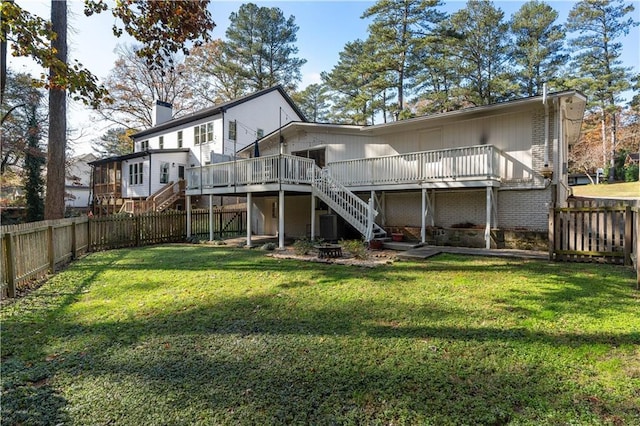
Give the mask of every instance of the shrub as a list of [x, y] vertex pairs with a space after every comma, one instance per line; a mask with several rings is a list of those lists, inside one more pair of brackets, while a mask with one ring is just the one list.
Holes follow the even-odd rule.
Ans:
[[311, 240], [305, 237], [304, 237], [295, 241], [293, 245], [294, 252], [299, 255], [306, 255], [312, 250], [315, 243]]
[[276, 248], [277, 247], [275, 243], [271, 242], [263, 244], [260, 249], [264, 251], [274, 251]]
[[364, 259], [368, 258], [369, 254], [366, 246], [364, 242], [360, 240], [341, 240], [340, 245], [347, 251], [352, 254], [355, 258], [360, 259]]
[[625, 181], [628, 182], [634, 182], [639, 180], [639, 165], [637, 164], [630, 164], [625, 167]]

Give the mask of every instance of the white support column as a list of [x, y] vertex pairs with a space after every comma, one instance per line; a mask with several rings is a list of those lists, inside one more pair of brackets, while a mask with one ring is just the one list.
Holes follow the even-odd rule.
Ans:
[[486, 215], [485, 240], [485, 245], [486, 249], [491, 249], [491, 228], [492, 206], [492, 189], [489, 185], [486, 189]]
[[278, 226], [279, 248], [284, 250], [284, 237], [285, 233], [284, 224], [284, 210], [285, 212], [284, 205], [284, 191], [280, 189], [279, 194], [279, 199], [278, 206], [279, 210], [278, 215], [278, 222], [279, 222]]
[[213, 203], [213, 195], [209, 195], [208, 197], [209, 205], [209, 241], [213, 241], [214, 239], [214, 224]]
[[498, 220], [498, 190], [495, 186], [492, 189], [492, 204], [493, 208], [492, 213], [492, 226], [495, 230], [499, 227]]
[[191, 196], [187, 194], [186, 199], [185, 205], [186, 213], [186, 238], [190, 238], [191, 236]]
[[252, 203], [252, 193], [248, 192], [246, 197], [247, 213], [247, 217], [246, 219], [247, 223], [246, 246], [250, 248], [252, 244], [251, 238], [252, 232], [252, 212], [253, 208]]
[[312, 192], [311, 197], [311, 224], [310, 237], [311, 241], [315, 240], [315, 226], [316, 216], [315, 212], [316, 208], [316, 199], [315, 194], [314, 196]]
[[421, 226], [421, 243], [424, 244], [426, 243], [426, 227], [427, 205], [427, 192], [426, 188], [422, 188], [422, 202], [421, 207], [422, 211]]

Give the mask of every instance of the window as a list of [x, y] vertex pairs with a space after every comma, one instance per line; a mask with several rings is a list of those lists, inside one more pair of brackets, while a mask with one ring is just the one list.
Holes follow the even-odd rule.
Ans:
[[263, 138], [264, 136], [264, 130], [259, 128], [258, 128], [256, 132], [256, 138], [259, 139]]
[[213, 141], [213, 122], [209, 122], [211, 123], [207, 123], [207, 141], [209, 142]]
[[149, 149], [149, 141], [147, 140], [145, 140], [140, 142], [140, 151], [145, 151]]
[[136, 163], [129, 164], [129, 179], [130, 185], [143, 185], [143, 162]]
[[177, 136], [177, 146], [178, 148], [182, 148], [183, 146], [183, 133], [182, 131], [178, 131]]
[[164, 149], [164, 138], [165, 137], [161, 136], [159, 138], [159, 149]]
[[169, 181], [169, 163], [165, 162], [162, 162], [160, 166], [160, 183], [163, 184], [167, 184]]
[[229, 124], [228, 139], [230, 140], [234, 140], [235, 142], [237, 135], [237, 125], [236, 121], [230, 121]]
[[194, 145], [205, 144], [213, 141], [213, 121], [205, 124], [199, 125], [194, 127]]

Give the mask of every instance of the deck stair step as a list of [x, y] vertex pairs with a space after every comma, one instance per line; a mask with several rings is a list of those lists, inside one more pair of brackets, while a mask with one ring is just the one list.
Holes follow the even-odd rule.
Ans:
[[365, 237], [367, 241], [377, 237], [373, 236], [385, 236], [386, 232], [373, 221], [378, 214], [373, 207], [373, 199], [368, 203], [364, 201], [332, 177], [328, 169], [322, 169], [314, 165], [312, 169], [314, 174], [312, 181], [313, 193], [330, 207], [330, 209], [339, 215]]
[[419, 242], [395, 242], [390, 240], [383, 242], [383, 247], [386, 249], [401, 251], [408, 251], [413, 249], [418, 248], [423, 246], [423, 244]]

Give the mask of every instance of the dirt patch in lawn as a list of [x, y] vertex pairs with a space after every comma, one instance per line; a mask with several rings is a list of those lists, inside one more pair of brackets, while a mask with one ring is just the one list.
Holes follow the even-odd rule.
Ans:
[[305, 261], [332, 264], [336, 264], [356, 266], [367, 267], [374, 267], [392, 264], [397, 258], [396, 256], [397, 252], [390, 250], [372, 250], [367, 252], [367, 258], [363, 259], [356, 258], [348, 252], [343, 251], [343, 257], [333, 258], [320, 258], [316, 252], [311, 252], [305, 255], [298, 254], [291, 248], [287, 248], [268, 253], [267, 256], [282, 259], [292, 259]]

